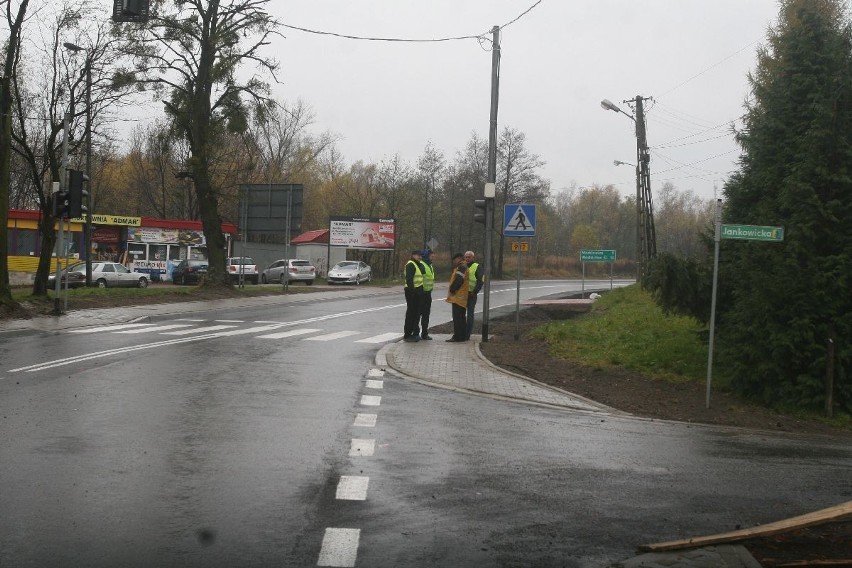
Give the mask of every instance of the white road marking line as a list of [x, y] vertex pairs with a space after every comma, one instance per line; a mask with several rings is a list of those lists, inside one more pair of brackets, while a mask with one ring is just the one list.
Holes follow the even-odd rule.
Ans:
[[258, 338], [267, 339], [280, 339], [305, 334], [321, 332], [323, 330], [317, 329], [312, 329], [302, 328], [304, 329], [299, 329], [270, 334], [262, 335], [258, 336]]
[[305, 341], [329, 341], [346, 337], [360, 334], [360, 332], [354, 331], [342, 331], [338, 332], [330, 333], [329, 334], [306, 338]]
[[371, 380], [369, 379], [365, 381], [365, 386], [366, 388], [377, 389], [383, 389], [383, 382], [385, 381], [379, 380]]
[[336, 499], [341, 500], [352, 500], [361, 501], [366, 500], [369, 481], [369, 477], [363, 476], [341, 476], [336, 492]]
[[[136, 334], [156, 332], [162, 332], [166, 330], [191, 327], [193, 324], [171, 324], [161, 326], [151, 327], [121, 331], [115, 332], [118, 334]], [[194, 329], [198, 329], [197, 327]]]
[[222, 332], [214, 334], [218, 337], [242, 335], [261, 332], [278, 329], [281, 327], [278, 325], [264, 325], [266, 326], [253, 327]]
[[137, 323], [133, 324], [125, 324], [102, 326], [94, 328], [90, 328], [70, 330], [69, 333], [86, 334], [107, 331], [113, 331], [122, 329], [126, 329], [144, 327], [152, 326], [155, 324], [143, 323]]
[[243, 323], [246, 321], [244, 320], [232, 320], [222, 319], [220, 320], [214, 320], [215, 323]]
[[214, 333], [186, 338], [168, 340], [134, 346], [112, 349], [90, 354], [81, 355], [40, 363], [10, 370], [9, 372], [17, 372], [22, 371], [31, 372], [53, 368], [73, 363], [117, 355], [123, 353], [158, 348], [169, 345], [173, 345], [209, 339], [216, 337]]
[[164, 332], [163, 335], [176, 335], [174, 336], [188, 335], [194, 333], [205, 333], [225, 329], [231, 329], [237, 326], [231, 325], [218, 325], [216, 326], [212, 326], [195, 328], [187, 330]]
[[279, 324], [283, 322], [278, 321], [258, 320], [257, 320], [252, 322], [252, 323], [259, 324]]
[[364, 414], [360, 413], [356, 415], [355, 420], [353, 426], [358, 427], [365, 427], [372, 428], [376, 426], [377, 418], [377, 414]]
[[373, 456], [375, 449], [375, 439], [352, 439], [349, 454], [350, 457], [363, 456]]
[[203, 322], [207, 320], [201, 319], [185, 318], [181, 318], [179, 319], [174, 320], [176, 321], [180, 321], [199, 322]]
[[362, 343], [382, 343], [390, 341], [396, 339], [401, 338], [401, 334], [397, 333], [385, 333], [383, 334], [358, 340], [355, 342]]
[[380, 406], [381, 401], [381, 397], [379, 396], [362, 395], [360, 402], [361, 405], [366, 406]]
[[385, 375], [385, 371], [384, 371], [380, 369], [373, 368], [368, 371], [367, 377], [382, 377]]
[[317, 566], [348, 568], [354, 568], [356, 563], [360, 534], [360, 529], [338, 528], [326, 528], [317, 564]]

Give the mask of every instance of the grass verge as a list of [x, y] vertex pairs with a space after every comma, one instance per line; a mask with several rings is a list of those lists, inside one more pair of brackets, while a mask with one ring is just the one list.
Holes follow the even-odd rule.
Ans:
[[621, 367], [652, 377], [676, 382], [706, 378], [707, 346], [702, 337], [706, 329], [693, 318], [664, 314], [647, 292], [637, 285], [616, 289], [604, 295], [593, 304], [590, 313], [580, 318], [551, 322], [536, 329], [532, 334], [548, 342], [552, 355], [596, 368]]

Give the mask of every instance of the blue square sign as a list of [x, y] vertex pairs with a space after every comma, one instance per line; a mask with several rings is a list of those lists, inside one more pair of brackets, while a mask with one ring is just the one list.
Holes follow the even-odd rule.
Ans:
[[506, 204], [504, 208], [503, 236], [535, 236], [536, 210], [535, 204]]

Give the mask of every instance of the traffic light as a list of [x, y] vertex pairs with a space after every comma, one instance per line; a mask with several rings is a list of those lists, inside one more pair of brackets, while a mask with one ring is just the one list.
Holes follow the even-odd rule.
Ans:
[[89, 180], [88, 176], [84, 172], [76, 170], [69, 170], [69, 180], [68, 203], [67, 213], [70, 218], [77, 218], [82, 217], [84, 212], [88, 212], [87, 206], [89, 193], [86, 185]]
[[113, 14], [112, 18], [114, 22], [147, 22], [149, 14], [149, 6], [150, 0], [114, 0]]
[[59, 191], [54, 193], [53, 211], [56, 218], [67, 218], [69, 214], [69, 195], [67, 191]]
[[486, 220], [487, 203], [485, 199], [475, 199], [474, 202], [474, 222], [485, 224]]

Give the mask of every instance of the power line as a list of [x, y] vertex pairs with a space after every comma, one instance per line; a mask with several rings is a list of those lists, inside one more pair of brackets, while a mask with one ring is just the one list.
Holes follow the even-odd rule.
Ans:
[[[349, 39], [363, 41], [397, 42], [410, 43], [433, 43], [472, 39], [482, 40], [487, 38], [486, 34], [491, 31], [469, 35], [421, 39], [412, 38], [390, 37], [380, 37], [362, 36], [311, 29], [293, 25], [281, 24], [282, 27], [316, 35], [331, 36], [344, 39]], [[544, 0], [539, 0], [515, 18], [502, 26], [501, 29], [513, 24], [519, 20], [540, 4]]]
[[705, 69], [671, 88], [657, 96], [657, 98], [661, 98], [675, 90], [681, 87], [725, 62], [734, 57], [758, 43], [761, 40], [756, 40], [742, 48]]

